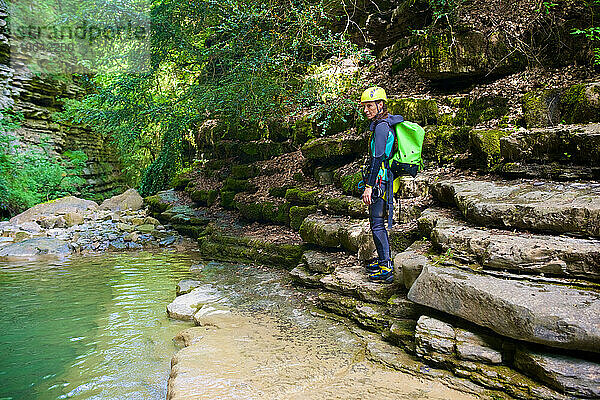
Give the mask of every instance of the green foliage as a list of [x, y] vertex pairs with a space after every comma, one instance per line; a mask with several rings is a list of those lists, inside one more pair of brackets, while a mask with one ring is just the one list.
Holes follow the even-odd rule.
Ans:
[[559, 5], [558, 4], [551, 1], [542, 1], [540, 5], [535, 11], [539, 13], [542, 13], [546, 15], [550, 14], [551, 10], [555, 7]]
[[[91, 126], [115, 143], [131, 184], [139, 184], [141, 193], [146, 196], [168, 186], [170, 179], [178, 170], [191, 163], [197, 148], [212, 145], [229, 133], [246, 126], [267, 126], [269, 121], [306, 108], [316, 108], [319, 115], [331, 115], [333, 119], [347, 118], [350, 95], [342, 96], [332, 87], [332, 96], [321, 97], [319, 88], [310, 83], [304, 84], [305, 76], [326, 59], [364, 58], [342, 33], [332, 33], [328, 27], [331, 19], [326, 0], [289, 0], [151, 0], [152, 39], [151, 46], [151, 71], [147, 74], [97, 75], [87, 80], [91, 94], [80, 100], [65, 100], [66, 111], [56, 116]], [[215, 119], [224, 124], [217, 133], [207, 134], [199, 129], [205, 121]]]
[[583, 2], [588, 10], [591, 17], [591, 26], [581, 29], [573, 29], [570, 33], [573, 35], [584, 35], [592, 45], [592, 64], [596, 66], [600, 66], [600, 26], [596, 26], [595, 18], [600, 10], [600, 0], [584, 0]]
[[61, 156], [53, 155], [50, 151], [51, 145], [46, 136], [41, 136], [39, 145], [29, 145], [25, 147], [19, 143], [16, 136], [7, 128], [16, 129], [23, 116], [4, 110], [0, 132], [0, 214], [8, 216], [18, 213], [38, 203], [72, 194], [79, 194], [86, 190], [84, 181], [80, 176], [88, 158], [83, 151], [67, 151]]
[[584, 35], [589, 41], [593, 43], [594, 46], [592, 50], [593, 52], [593, 56], [592, 63], [595, 65], [600, 65], [600, 26], [596, 27], [591, 27], [584, 29], [574, 29], [570, 34], [577, 35]]

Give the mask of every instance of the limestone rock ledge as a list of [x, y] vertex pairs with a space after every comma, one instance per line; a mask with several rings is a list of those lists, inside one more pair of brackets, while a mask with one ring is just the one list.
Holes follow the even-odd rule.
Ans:
[[427, 265], [412, 286], [408, 294], [410, 300], [488, 328], [501, 335], [524, 341], [542, 344], [554, 347], [592, 352], [600, 352], [600, 293], [590, 289], [585, 290], [556, 284], [540, 283], [517, 280], [508, 280], [449, 267], [439, 267]]

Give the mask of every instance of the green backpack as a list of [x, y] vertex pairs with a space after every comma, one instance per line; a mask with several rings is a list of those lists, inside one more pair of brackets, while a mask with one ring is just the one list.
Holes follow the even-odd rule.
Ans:
[[423, 169], [423, 163], [421, 155], [425, 132], [421, 126], [413, 122], [405, 121], [394, 125], [395, 136], [391, 159], [388, 160], [390, 169], [395, 177], [408, 174], [414, 177], [417, 175], [417, 172]]

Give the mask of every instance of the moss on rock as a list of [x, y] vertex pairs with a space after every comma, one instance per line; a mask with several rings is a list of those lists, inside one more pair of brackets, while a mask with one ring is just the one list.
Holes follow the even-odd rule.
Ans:
[[485, 169], [493, 169], [499, 163], [501, 156], [500, 139], [509, 133], [502, 130], [492, 129], [490, 130], [476, 130], [471, 132], [470, 137], [470, 147], [472, 155], [479, 166]]
[[423, 125], [436, 124], [439, 112], [438, 106], [436, 101], [432, 99], [397, 98], [399, 99], [390, 99], [387, 103], [388, 111], [393, 114], [398, 114], [403, 116], [405, 120], [415, 122]]
[[219, 195], [219, 190], [197, 190], [191, 189], [189, 191], [191, 200], [201, 205], [210, 206], [209, 207], [215, 203]]
[[221, 206], [222, 206], [226, 209], [234, 209], [235, 203], [234, 199], [236, 192], [221, 189], [220, 194], [221, 202]]
[[292, 206], [289, 210], [289, 219], [290, 227], [295, 231], [299, 231], [300, 228], [305, 218], [309, 215], [316, 212], [318, 208], [314, 205], [304, 207], [300, 206]]
[[286, 191], [285, 196], [286, 201], [295, 205], [317, 205], [320, 197], [320, 192], [317, 190], [306, 190], [298, 188], [291, 188]]
[[229, 191], [237, 193], [242, 192], [248, 192], [255, 193], [258, 189], [255, 185], [247, 180], [231, 178], [227, 178], [224, 183], [222, 190]]

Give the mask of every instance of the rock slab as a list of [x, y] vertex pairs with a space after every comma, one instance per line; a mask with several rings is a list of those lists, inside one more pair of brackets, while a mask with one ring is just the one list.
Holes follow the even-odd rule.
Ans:
[[552, 387], [561, 391], [575, 396], [587, 398], [600, 398], [600, 364], [590, 361], [576, 358], [564, 355], [553, 354], [530, 350], [523, 347], [518, 347], [515, 356], [515, 366], [528, 375], [538, 379]]
[[600, 184], [581, 184], [577, 183], [567, 184], [552, 182], [527, 182], [515, 184], [489, 181], [459, 180], [443, 180], [435, 183], [432, 188], [433, 195], [442, 202], [455, 204], [468, 220], [480, 225], [522, 229], [560, 233], [569, 233], [600, 236]]
[[591, 352], [600, 352], [600, 293], [561, 285], [502, 279], [455, 268], [445, 267], [426, 266], [411, 288], [407, 297], [412, 301], [467, 320], [475, 324], [487, 327], [499, 334], [520, 340], [566, 349], [573, 349]]
[[473, 262], [477, 262], [485, 268], [496, 269], [506, 269], [519, 272], [530, 273], [541, 273], [572, 277], [600, 279], [600, 240], [593, 240], [561, 236], [520, 233], [475, 227], [447, 215], [444, 211], [436, 209], [428, 209], [423, 212], [419, 220], [419, 224], [423, 231], [428, 232], [434, 244], [444, 251], [451, 249], [455, 255]]

